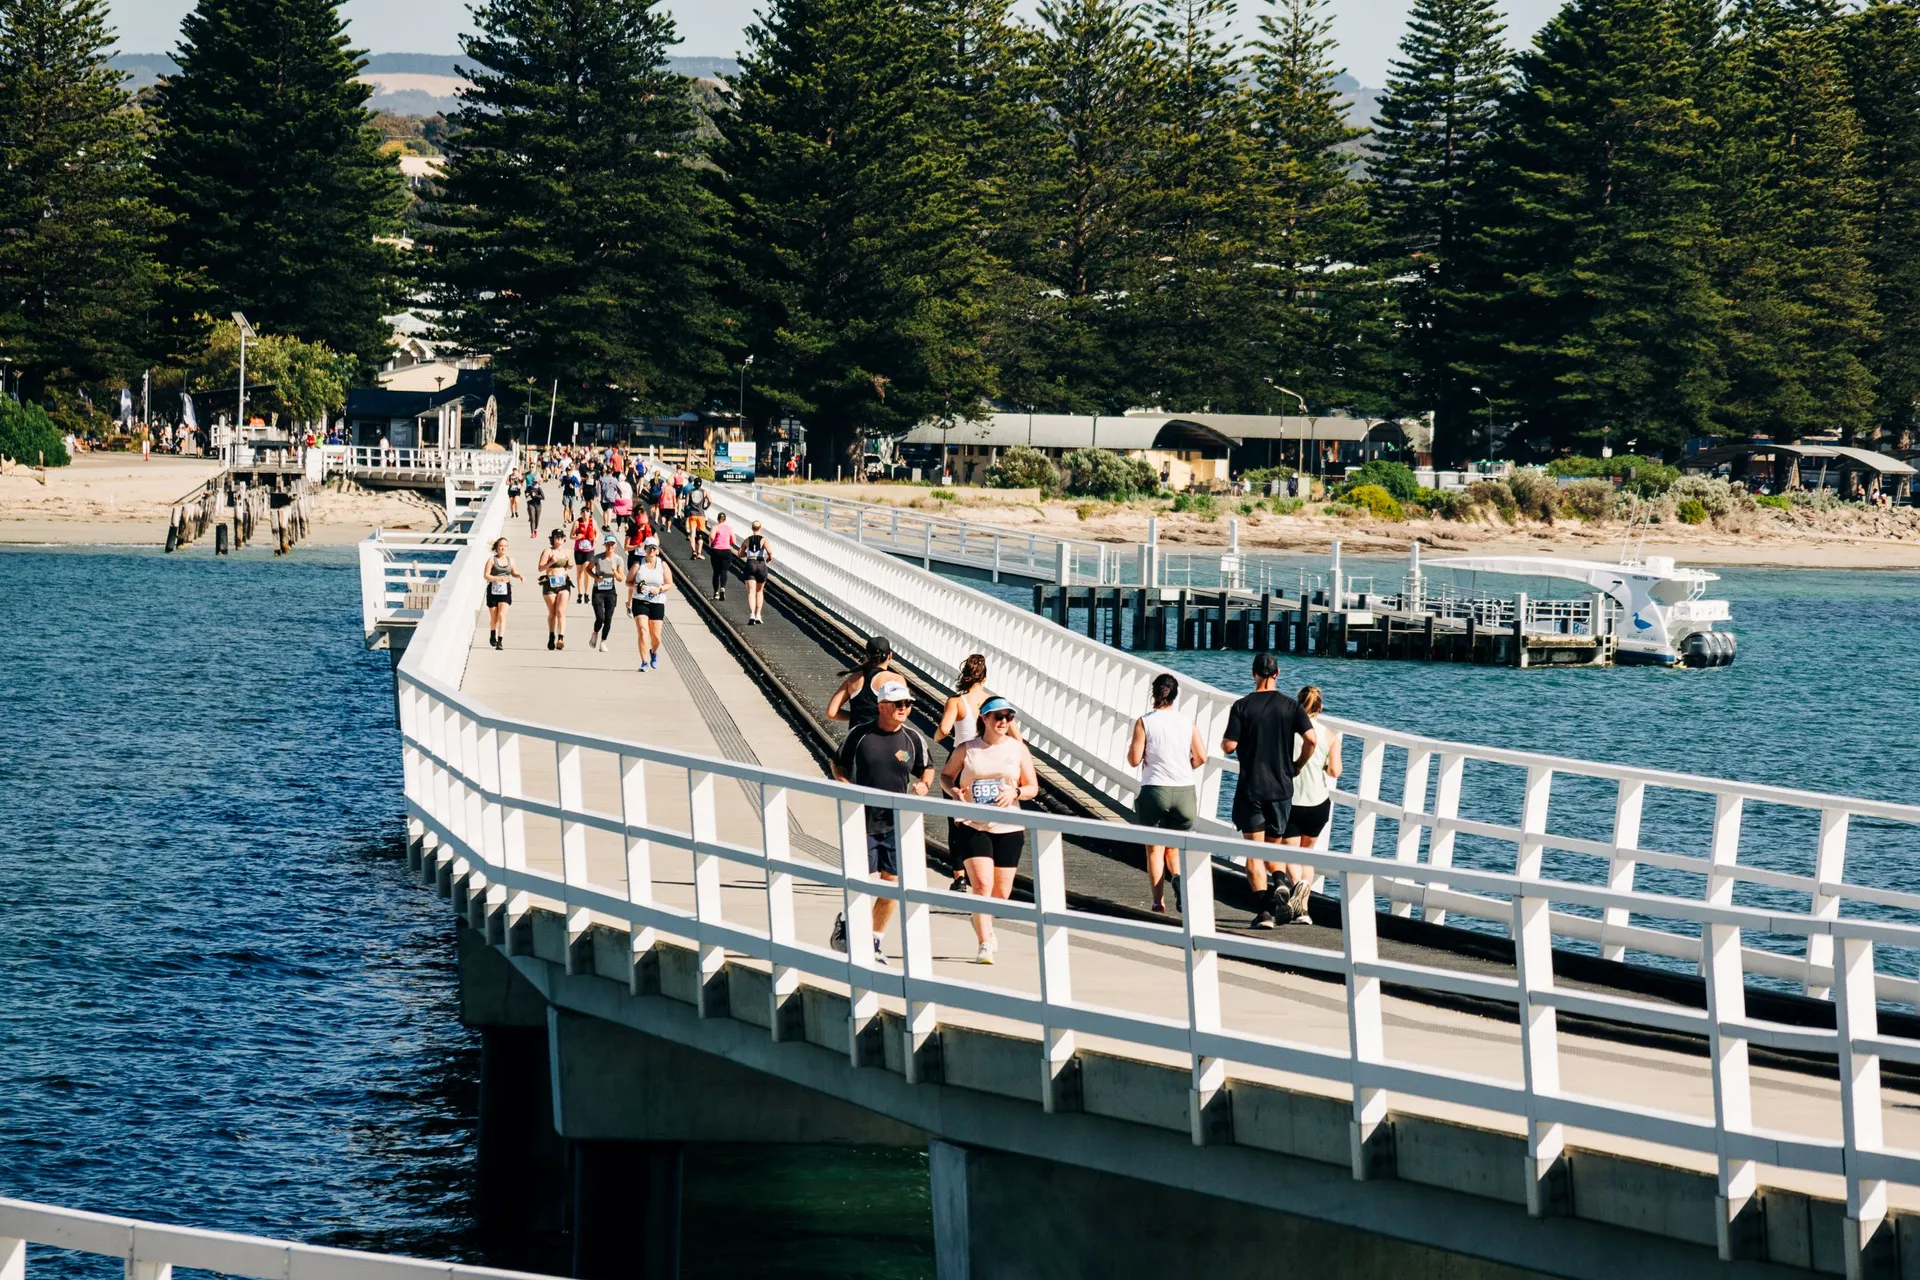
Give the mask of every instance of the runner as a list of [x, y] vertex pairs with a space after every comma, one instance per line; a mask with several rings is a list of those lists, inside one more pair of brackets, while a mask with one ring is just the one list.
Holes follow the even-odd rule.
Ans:
[[688, 500], [687, 529], [694, 560], [702, 559], [707, 537], [707, 513], [711, 503], [711, 498], [704, 485], [696, 479]]
[[[1011, 730], [1018, 715], [1010, 701], [998, 696], [988, 698], [980, 709], [981, 735], [957, 746], [940, 774], [944, 792], [953, 800], [1013, 809], [1039, 793], [1038, 780], [1031, 751]], [[972, 894], [1009, 899], [1024, 844], [1024, 828], [1017, 824], [985, 820], [955, 819], [950, 835], [953, 856], [965, 865]], [[992, 965], [998, 944], [991, 915], [975, 914], [972, 918], [978, 942], [976, 963]]]
[[[1277, 690], [1278, 662], [1272, 652], [1260, 652], [1253, 658], [1254, 691], [1232, 704], [1221, 744], [1223, 754], [1237, 754], [1241, 766], [1232, 807], [1233, 826], [1249, 841], [1278, 843], [1283, 840], [1292, 805], [1294, 779], [1318, 744], [1312, 721], [1294, 700]], [[1284, 864], [1249, 856], [1246, 862], [1247, 879], [1257, 905], [1252, 927], [1265, 930], [1275, 927], [1277, 915], [1285, 909], [1289, 920], [1306, 910], [1311, 884], [1286, 879], [1287, 900], [1280, 901], [1281, 879], [1268, 884], [1268, 873], [1285, 876]]]
[[734, 557], [735, 537], [733, 528], [728, 525], [725, 513], [718, 513], [710, 542], [710, 550], [712, 565], [712, 599], [725, 600], [725, 586]]
[[541, 511], [545, 495], [536, 473], [529, 470], [526, 490], [527, 508], [530, 527], [530, 536], [538, 537], [541, 518]]
[[519, 514], [519, 500], [522, 489], [522, 478], [517, 471], [508, 476], [509, 512], [509, 518], [517, 518]]
[[497, 650], [504, 650], [504, 627], [508, 609], [511, 604], [511, 579], [524, 579], [507, 552], [508, 540], [503, 537], [496, 539], [492, 547], [492, 555], [485, 568], [486, 594], [490, 623], [490, 646]]
[[674, 589], [672, 570], [660, 553], [658, 538], [649, 537], [643, 545], [644, 558], [627, 574], [629, 610], [635, 621], [640, 655], [640, 671], [659, 669], [658, 656], [661, 646], [667, 593]]
[[670, 477], [662, 480], [656, 499], [656, 510], [654, 521], [657, 528], [665, 530], [671, 527], [673, 514], [677, 506], [679, 487]]
[[[835, 779], [895, 794], [928, 795], [934, 776], [930, 749], [924, 737], [907, 722], [913, 700], [906, 683], [895, 676], [884, 681], [878, 690], [878, 718], [849, 732], [832, 764]], [[869, 873], [889, 882], [898, 882], [900, 868], [895, 813], [890, 806], [866, 805], [865, 814]], [[876, 895], [872, 905], [873, 948], [876, 961], [884, 965], [883, 936], [894, 907], [894, 899]], [[844, 912], [836, 918], [829, 940], [830, 948], [842, 952], [849, 950]]]
[[766, 587], [774, 557], [770, 543], [762, 532], [762, 522], [756, 520], [751, 524], [752, 531], [742, 544], [747, 588], [748, 625], [761, 624]]
[[555, 527], [549, 535], [549, 545], [541, 554], [538, 569], [549, 628], [548, 650], [564, 649], [564, 635], [566, 596], [573, 583], [567, 571], [569, 557], [565, 531]]
[[986, 657], [982, 654], [971, 654], [963, 661], [956, 682], [956, 693], [947, 700], [935, 735], [936, 740], [947, 744], [950, 750], [979, 736], [979, 708], [990, 695], [985, 686], [986, 674]]
[[[1152, 710], [1135, 721], [1127, 756], [1129, 764], [1141, 770], [1135, 813], [1138, 825], [1176, 831], [1191, 831], [1197, 817], [1197, 788], [1194, 770], [1206, 764], [1206, 753], [1198, 731], [1191, 718], [1173, 708], [1179, 696], [1178, 680], [1170, 673], [1157, 675], [1151, 688]], [[1165, 884], [1182, 873], [1177, 845], [1148, 845], [1145, 854], [1153, 912], [1165, 912]], [[1173, 882], [1177, 905], [1181, 901], [1177, 878]]]
[[561, 490], [564, 516], [569, 524], [574, 520], [579, 484], [579, 477], [570, 460], [559, 478]]
[[575, 570], [576, 603], [586, 603], [590, 583], [585, 568], [593, 558], [598, 535], [590, 513], [582, 509], [578, 520], [574, 523], [572, 534]]
[[[1310, 848], [1325, 829], [1331, 817], [1333, 783], [1341, 776], [1341, 734], [1322, 725], [1323, 696], [1318, 686], [1308, 685], [1300, 690], [1296, 700], [1313, 725], [1318, 741], [1294, 779], [1294, 795], [1282, 843], [1293, 847]], [[1284, 873], [1297, 885], [1311, 886], [1314, 878], [1312, 866], [1304, 864], [1286, 864]], [[1305, 908], [1310, 901], [1310, 895], [1303, 895], [1301, 908], [1288, 923], [1307, 924], [1313, 923]]]
[[867, 641], [866, 656], [860, 667], [839, 673], [845, 678], [827, 703], [826, 716], [828, 720], [843, 720], [855, 727], [877, 718], [878, 706], [875, 689], [884, 682], [883, 676], [897, 676], [897, 672], [890, 669], [892, 654], [890, 640], [881, 636], [873, 636]]
[[618, 603], [617, 586], [626, 577], [618, 552], [618, 536], [609, 531], [605, 536], [601, 553], [591, 558], [587, 569], [593, 583], [589, 591], [594, 617], [594, 625], [589, 641], [590, 648], [599, 648], [604, 652], [610, 637], [613, 616]]

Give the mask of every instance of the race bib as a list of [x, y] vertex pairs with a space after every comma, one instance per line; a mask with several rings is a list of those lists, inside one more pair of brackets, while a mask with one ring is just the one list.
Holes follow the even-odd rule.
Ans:
[[563, 588], [566, 584], [566, 575], [559, 573], [554, 573], [549, 575], [548, 581], [550, 586], [556, 589]]
[[489, 584], [489, 593], [494, 596], [502, 596], [508, 593], [508, 584], [504, 582], [493, 582]]
[[974, 780], [971, 785], [971, 796], [976, 803], [987, 804], [996, 804], [1002, 792], [1004, 784], [1000, 779], [980, 778]]

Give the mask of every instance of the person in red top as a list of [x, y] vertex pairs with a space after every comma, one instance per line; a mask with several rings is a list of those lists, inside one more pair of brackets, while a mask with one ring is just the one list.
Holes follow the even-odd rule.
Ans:
[[587, 602], [586, 590], [588, 576], [583, 568], [593, 559], [597, 544], [598, 530], [587, 509], [583, 509], [580, 516], [573, 526], [572, 535], [574, 553], [576, 592], [576, 603]]

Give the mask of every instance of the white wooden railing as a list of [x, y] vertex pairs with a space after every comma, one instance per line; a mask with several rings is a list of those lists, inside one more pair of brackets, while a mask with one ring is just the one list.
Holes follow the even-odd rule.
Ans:
[[29, 1244], [74, 1251], [123, 1262], [126, 1280], [171, 1280], [173, 1267], [265, 1280], [537, 1280], [526, 1273], [316, 1246], [307, 1244], [123, 1218], [0, 1198], [0, 1280], [26, 1280]]
[[[485, 501], [508, 466], [482, 472], [457, 469], [446, 473], [447, 524], [437, 532], [377, 531], [358, 545], [364, 637], [370, 645], [379, 641], [382, 624], [402, 618], [418, 621], [461, 550], [474, 541], [488, 547], [505, 526], [507, 506], [503, 503], [488, 506]], [[517, 451], [506, 455], [480, 455], [488, 460], [497, 457], [517, 458]], [[467, 460], [456, 457], [456, 465]]]
[[321, 449], [327, 475], [363, 475], [439, 477], [454, 468], [494, 475], [505, 474], [510, 452], [498, 450], [388, 447], [384, 450], [377, 446], [325, 445]]
[[[1028, 811], [1015, 812], [1034, 855], [1034, 901], [984, 899], [932, 886], [926, 869], [926, 821], [978, 813], [948, 800], [886, 794], [899, 819], [901, 878], [896, 886], [867, 875], [863, 804], [879, 795], [841, 783], [499, 715], [458, 688], [481, 604], [480, 541], [464, 547], [397, 672], [407, 808], [416, 833], [448, 857], [472, 896], [516, 919], [537, 900], [559, 907], [577, 937], [595, 916], [627, 927], [637, 955], [664, 934], [696, 946], [702, 976], [717, 976], [732, 953], [769, 963], [776, 1001], [810, 977], [848, 985], [855, 1033], [871, 1029], [885, 1000], [904, 1012], [909, 1080], [919, 1044], [938, 1030], [946, 1006], [1040, 1027], [1046, 1105], [1082, 1034], [1184, 1055], [1191, 1065], [1195, 1133], [1231, 1062], [1332, 1080], [1351, 1094], [1356, 1177], [1392, 1093], [1493, 1111], [1524, 1122], [1530, 1210], [1544, 1212], [1538, 1183], [1563, 1146], [1566, 1126], [1708, 1154], [1716, 1163], [1725, 1226], [1756, 1192], [1758, 1164], [1844, 1179], [1850, 1268], [1887, 1209], [1887, 1182], [1920, 1187], [1920, 1154], [1885, 1145], [1880, 1061], [1920, 1064], [1920, 1042], [1880, 1031], [1875, 948], [1910, 958], [1920, 946], [1920, 926], [1841, 913], [1841, 906], [1920, 910], [1920, 896], [1842, 883], [1849, 825], [1854, 819], [1911, 830], [1920, 808], [1442, 742], [1347, 721], [1335, 722], [1359, 747], [1336, 802], [1352, 815], [1347, 848], [1321, 847], [1312, 859], [1344, 899], [1339, 950], [1218, 932], [1210, 876], [1190, 876], [1181, 927], [1156, 926], [1067, 908], [1065, 838], [1163, 843], [1170, 833]], [[888, 575], [843, 539], [759, 508], [776, 542], [778, 571], [815, 592], [838, 591], [848, 617], [880, 619], [905, 658], [944, 674], [964, 652], [989, 651], [993, 682], [1049, 740], [1088, 743], [1070, 763], [1117, 787], [1119, 726], [1143, 705], [1150, 665], [1098, 646], [1083, 651], [1071, 634], [887, 557]], [[1710, 1045], [1712, 1117], [1683, 1114], [1661, 1097], [1604, 1098], [1562, 1085], [1556, 1019], [1559, 1011], [1703, 1037]], [[1517, 1012], [1523, 1073], [1517, 1082], [1389, 1056], [1383, 1020], [1383, 982], [1508, 1004]], [[1706, 1010], [1563, 988], [1555, 982], [1554, 933], [1592, 922], [1608, 948], [1674, 943], [1679, 935], [1628, 922], [1635, 917], [1674, 922], [1706, 975]], [[1348, 1037], [1340, 1048], [1234, 1030], [1221, 1017], [1222, 957], [1327, 973], [1345, 982]], [[1488, 976], [1381, 959], [1375, 940], [1381, 898], [1502, 920], [1516, 943], [1516, 976]], [[1033, 994], [944, 977], [934, 968], [930, 919], [934, 908], [1025, 921], [1039, 936], [1039, 991]], [[1777, 1132], [1755, 1122], [1747, 1049], [1755, 1043], [1835, 1058], [1842, 1096], [1838, 1134]], [[1185, 1016], [1170, 1019], [1074, 998], [1074, 965], [1104, 963], [1102, 950], [1072, 946], [1081, 934], [1162, 948], [1185, 970]], [[897, 971], [857, 946], [840, 955], [795, 934], [796, 883], [823, 885], [843, 896], [849, 936], [864, 938], [878, 895], [900, 903], [904, 959]], [[1749, 803], [1818, 814], [1810, 874], [1790, 874], [1740, 864], [1742, 814]], [[1773, 1024], [1746, 1015], [1746, 977], [1768, 956], [1834, 997], [1837, 1031]], [[1712, 803], [1709, 857], [1695, 858], [1639, 847], [1642, 808], [1652, 787], [1705, 797]], [[1611, 839], [1575, 839], [1549, 830], [1556, 776], [1604, 782], [1614, 793]], [[799, 794], [838, 804], [840, 866], [794, 858], [787, 810]], [[1468, 765], [1517, 771], [1524, 781], [1515, 811], [1499, 822], [1459, 816], [1462, 775]], [[759, 797], [760, 842], [742, 845], [719, 834], [716, 787], [733, 777]], [[656, 899], [651, 857], [661, 848], [684, 851], [693, 861], [693, 907]], [[727, 916], [722, 881], [743, 869], [763, 880], [765, 927]], [[1651, 893], [1633, 886], [1639, 866], [1703, 872], [1704, 895]], [[1214, 828], [1177, 836], [1193, 869], [1246, 847]], [[1462, 835], [1512, 848], [1510, 869], [1455, 864], [1452, 846]], [[591, 834], [620, 841], [624, 884], [597, 883], [586, 855]], [[650, 763], [685, 776], [686, 827], [650, 816], [666, 805]], [[1183, 678], [1186, 705], [1217, 740], [1225, 694]], [[612, 769], [621, 781], [617, 813], [589, 807], [582, 779]], [[560, 833], [558, 871], [528, 865], [528, 825]], [[1380, 794], [1387, 753], [1405, 753], [1407, 783], [1398, 804]], [[1752, 905], [1735, 900], [1740, 884], [1806, 895], [1806, 904]], [[1742, 947], [1746, 933], [1791, 939], [1805, 956], [1794, 960]], [[1604, 882], [1565, 875], [1564, 854], [1605, 863]], [[551, 767], [556, 799], [531, 794], [522, 770]], [[1377, 847], [1382, 818], [1399, 826], [1390, 850]], [[497, 490], [480, 516], [483, 526], [505, 502]]]

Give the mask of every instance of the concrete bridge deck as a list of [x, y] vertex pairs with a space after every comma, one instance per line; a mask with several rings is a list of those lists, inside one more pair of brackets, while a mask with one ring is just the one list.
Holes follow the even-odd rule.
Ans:
[[[591, 611], [568, 600], [568, 649], [547, 651], [538, 592], [519, 583], [504, 654], [486, 646], [484, 620], [474, 631], [460, 690], [504, 717], [805, 775], [820, 774], [817, 758], [685, 600], [673, 598], [661, 669], [640, 674], [633, 622], [617, 615], [611, 653], [585, 647]], [[1702, 1185], [1711, 1193], [1714, 1157], [1569, 1126], [1568, 1147], [1627, 1159], [1608, 1180], [1588, 1173], [1577, 1216], [1691, 1240], [1712, 1266], [1710, 1214], [1688, 1215]], [[1498, 1112], [1395, 1093], [1393, 1121], [1408, 1136], [1434, 1121], [1426, 1146], [1402, 1138], [1398, 1177], [1418, 1182], [1423, 1157], [1431, 1180], [1525, 1202], [1519, 1174], [1524, 1122]], [[1713, 1070], [1705, 1057], [1560, 1032], [1560, 1086], [1568, 1092], [1714, 1119]], [[1180, 929], [1140, 926], [1140, 939], [1074, 935], [1067, 944], [1076, 1002], [1182, 1024], [1189, 1000]], [[1345, 985], [1224, 956], [1220, 963], [1221, 1022], [1236, 1031], [1347, 1053], [1351, 1013]], [[1388, 995], [1381, 1004], [1386, 1059], [1520, 1084], [1525, 1070], [1520, 1026]], [[1085, 1033], [1078, 1038], [1080, 1109], [1168, 1128], [1187, 1127], [1188, 1054]], [[611, 937], [628, 934], [628, 922], [603, 912], [567, 920], [566, 906], [535, 894], [519, 945], [502, 933], [497, 942], [558, 1008], [605, 963]], [[1228, 1063], [1226, 1090], [1236, 1095], [1233, 1141], [1346, 1163], [1345, 1121], [1316, 1141], [1300, 1133], [1261, 1143], [1259, 1115], [1294, 1114], [1291, 1099], [1328, 1104], [1342, 1117], [1351, 1103], [1348, 1087], [1309, 1075]], [[965, 912], [944, 904], [929, 912], [931, 966], [938, 978], [1032, 998], [1042, 992], [1041, 951], [1033, 924], [1003, 919], [998, 965], [975, 965], [973, 936]], [[1843, 1124], [1839, 1082], [1801, 1072], [1755, 1067], [1751, 1069], [1753, 1125], [1787, 1134], [1836, 1140]], [[1042, 1102], [1044, 1028], [1029, 1021], [940, 1006], [942, 1032], [970, 1029], [1007, 1050], [1008, 1067], [974, 1078], [975, 1090]], [[795, 859], [838, 869], [843, 806], [826, 796], [791, 794], [786, 832]], [[718, 838], [746, 848], [767, 849], [758, 783], [717, 778], [714, 809]], [[647, 822], [684, 832], [696, 827], [688, 771], [649, 761], [644, 767]], [[770, 895], [764, 873], [728, 864], [718, 871], [720, 911], [727, 923], [768, 932]], [[688, 912], [697, 910], [695, 858], [689, 851], [655, 842], [649, 851], [652, 900]], [[801, 880], [792, 883], [794, 938], [820, 951], [845, 898], [839, 886]], [[587, 750], [578, 755], [580, 790], [567, 807], [622, 813], [621, 760]], [[585, 872], [594, 885], [623, 895], [629, 890], [627, 842], [614, 832], [584, 831]], [[565, 770], [547, 743], [520, 740], [520, 791], [531, 799], [560, 804]], [[1846, 1191], [1839, 1177], [1762, 1167], [1759, 1182], [1804, 1204], [1842, 1202]], [[527, 867], [561, 877], [567, 860], [559, 821], [524, 817]], [[1920, 1095], [1885, 1089], [1887, 1146], [1920, 1148]], [[1556, 1274], [1606, 1274], [1611, 1267], [1528, 1247], [1508, 1252], [1503, 1261]], [[1813, 1264], [1814, 1245], [1798, 1246], [1778, 1209], [1766, 1229], [1779, 1240], [1757, 1256]], [[729, 986], [774, 981], [770, 963], [734, 954], [725, 963]], [[457, 891], [452, 854], [424, 852], [469, 920], [478, 902]], [[530, 578], [541, 547], [519, 522], [508, 528], [513, 554]], [[694, 957], [701, 940], [662, 930], [661, 954]], [[846, 1004], [851, 985], [808, 976], [805, 984]], [[847, 1031], [809, 1025], [807, 1038], [844, 1050]], [[889, 1024], [910, 1017], [905, 1001], [887, 995], [878, 1002]], [[901, 964], [902, 940], [898, 915], [885, 944], [891, 966]], [[669, 999], [675, 984], [662, 969], [658, 996], [627, 997], [642, 1004]], [[763, 1005], [732, 1009], [732, 1018], [766, 1025]], [[1896, 1186], [1891, 1205], [1920, 1210], [1920, 1198]], [[1684, 1174], [1694, 1193], [1677, 1195], [1661, 1179]], [[567, 939], [591, 939], [590, 961], [573, 954]], [[964, 1071], [950, 1048], [947, 1093]], [[1347, 1168], [1325, 1166], [1326, 1179], [1350, 1184]]]

